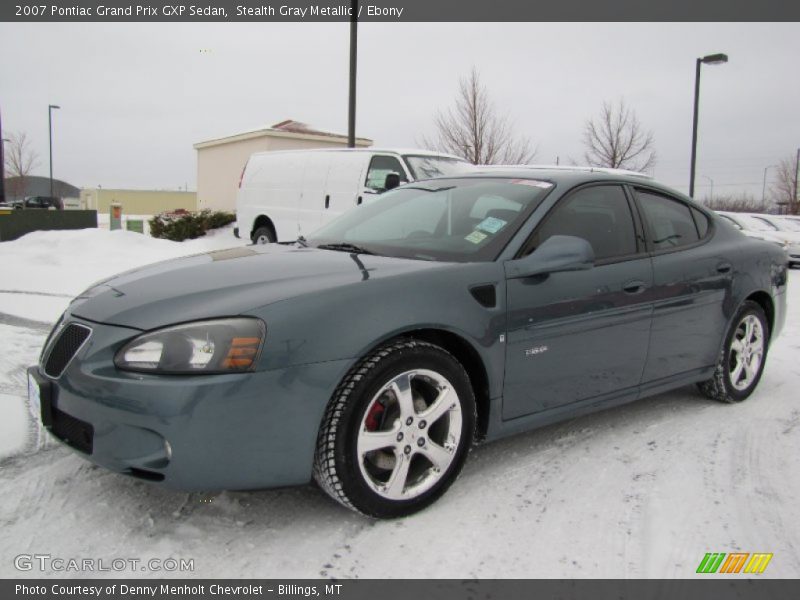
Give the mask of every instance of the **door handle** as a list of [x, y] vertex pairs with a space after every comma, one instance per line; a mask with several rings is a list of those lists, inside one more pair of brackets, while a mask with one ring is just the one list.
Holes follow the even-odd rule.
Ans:
[[716, 269], [718, 273], [722, 274], [729, 273], [732, 269], [732, 267], [731, 263], [724, 262], [726, 263], [721, 263], [717, 265]]
[[635, 295], [644, 292], [647, 287], [646, 283], [642, 281], [631, 281], [623, 284], [623, 291], [627, 294]]
[[330, 195], [326, 195], [325, 198], [325, 209], [327, 209], [329, 208], [330, 200]]

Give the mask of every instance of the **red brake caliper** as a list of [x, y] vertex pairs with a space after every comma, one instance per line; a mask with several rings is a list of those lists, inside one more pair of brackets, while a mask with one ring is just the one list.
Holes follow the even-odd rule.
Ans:
[[381, 418], [386, 408], [379, 402], [374, 402], [369, 410], [365, 420], [366, 429], [369, 431], [376, 431], [380, 424]]

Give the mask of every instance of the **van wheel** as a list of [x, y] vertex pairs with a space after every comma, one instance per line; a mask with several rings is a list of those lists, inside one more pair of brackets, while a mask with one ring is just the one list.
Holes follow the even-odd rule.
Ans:
[[372, 517], [389, 518], [404, 516], [423, 509], [442, 495], [459, 475], [473, 441], [476, 419], [476, 404], [469, 378], [462, 365], [447, 351], [430, 343], [409, 339], [401, 339], [380, 348], [356, 364], [339, 385], [325, 413], [318, 437], [314, 468], [314, 478], [326, 493], [345, 506]]
[[769, 326], [763, 309], [755, 302], [747, 301], [742, 306], [733, 319], [712, 378], [697, 385], [700, 391], [709, 398], [722, 402], [731, 403], [740, 402], [749, 397], [756, 387], [762, 375], [767, 355], [769, 336]]
[[275, 236], [271, 228], [267, 227], [260, 227], [255, 230], [252, 237], [253, 244], [264, 244], [273, 243], [276, 241]]

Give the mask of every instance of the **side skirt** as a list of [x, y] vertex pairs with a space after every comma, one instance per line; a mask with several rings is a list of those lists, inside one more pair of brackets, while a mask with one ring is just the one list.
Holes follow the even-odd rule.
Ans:
[[494, 399], [491, 404], [489, 427], [484, 441], [490, 441], [546, 426], [555, 423], [629, 403], [637, 400], [708, 379], [713, 375], [714, 365], [682, 373], [616, 392], [583, 400], [543, 411], [508, 420], [502, 420], [502, 398]]

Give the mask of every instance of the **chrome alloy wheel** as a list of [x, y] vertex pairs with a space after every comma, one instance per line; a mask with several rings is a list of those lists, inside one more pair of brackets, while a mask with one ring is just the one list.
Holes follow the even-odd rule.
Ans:
[[415, 498], [429, 490], [443, 477], [454, 458], [461, 439], [462, 423], [461, 402], [452, 384], [440, 374], [429, 370], [418, 369], [401, 373], [383, 386], [369, 403], [361, 422], [357, 440], [357, 453], [360, 471], [365, 481], [380, 496], [393, 500], [406, 500]]
[[763, 327], [759, 319], [754, 314], [748, 314], [741, 321], [737, 327], [731, 342], [731, 349], [729, 357], [729, 376], [731, 385], [738, 390], [745, 390], [752, 384], [758, 375], [763, 361], [765, 344]]

